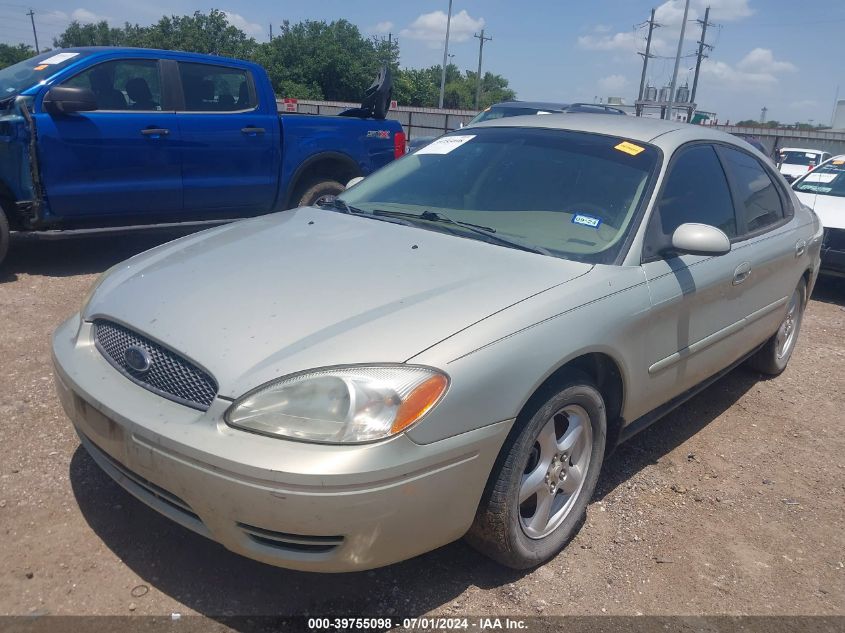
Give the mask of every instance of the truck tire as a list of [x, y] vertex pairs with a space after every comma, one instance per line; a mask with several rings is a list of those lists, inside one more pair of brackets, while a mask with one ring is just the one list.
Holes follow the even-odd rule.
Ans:
[[8, 253], [10, 238], [10, 233], [9, 224], [7, 219], [2, 201], [0, 201], [0, 266]]
[[292, 201], [294, 207], [314, 206], [320, 199], [338, 195], [345, 190], [345, 186], [334, 180], [324, 177], [319, 176], [308, 180], [298, 187]]

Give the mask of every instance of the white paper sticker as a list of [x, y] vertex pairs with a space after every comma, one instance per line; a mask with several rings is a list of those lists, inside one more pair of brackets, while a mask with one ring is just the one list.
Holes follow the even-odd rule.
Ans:
[[425, 154], [447, 154], [464, 144], [473, 139], [477, 135], [449, 135], [451, 136], [442, 137], [425, 146], [414, 153], [418, 155]]
[[805, 153], [805, 157], [812, 159], [814, 159], [818, 156], [814, 153]]
[[839, 174], [823, 173], [811, 173], [806, 176], [803, 182], [810, 182], [829, 183], [836, 179]]
[[66, 53], [59, 53], [39, 62], [39, 65], [43, 64], [50, 65], [54, 65], [59, 64], [80, 54], [76, 52], [68, 52]]

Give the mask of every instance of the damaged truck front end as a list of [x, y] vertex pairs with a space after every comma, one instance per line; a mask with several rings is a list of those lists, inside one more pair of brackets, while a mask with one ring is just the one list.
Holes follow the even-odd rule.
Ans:
[[43, 200], [37, 155], [37, 132], [31, 112], [32, 97], [18, 96], [0, 105], [0, 202], [11, 230], [38, 228], [42, 222]]

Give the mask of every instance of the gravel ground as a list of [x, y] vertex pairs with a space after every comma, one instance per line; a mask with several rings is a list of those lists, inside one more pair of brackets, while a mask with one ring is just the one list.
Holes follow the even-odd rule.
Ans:
[[619, 449], [607, 463], [582, 531], [554, 561], [525, 574], [499, 568], [460, 542], [390, 568], [354, 574], [324, 576], [278, 569], [245, 559], [166, 520], [125, 493], [94, 465], [80, 445], [54, 394], [48, 340], [53, 329], [75, 310], [99, 271], [169, 237], [139, 236], [16, 244], [0, 274], [0, 552], [0, 614], [202, 614], [213, 618], [241, 614], [325, 614], [414, 615], [682, 614], [845, 615], [845, 414], [845, 280], [822, 279], [809, 305], [797, 349], [787, 372], [771, 381], [741, 367]]

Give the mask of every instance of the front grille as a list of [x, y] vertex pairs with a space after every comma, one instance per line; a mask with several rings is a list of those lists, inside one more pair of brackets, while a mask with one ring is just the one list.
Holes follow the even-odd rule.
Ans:
[[[217, 394], [217, 385], [213, 378], [194, 364], [166, 348], [118, 324], [105, 320], [95, 320], [94, 325], [94, 335], [96, 346], [108, 361], [129, 379], [161, 396], [187, 406], [204, 411], [208, 409]], [[144, 371], [139, 371], [129, 365], [126, 358], [127, 350], [133, 347], [145, 351], [149, 358], [149, 368]]]
[[845, 251], [845, 229], [838, 229], [826, 228], [824, 231], [823, 244], [823, 248], [828, 249], [832, 249], [838, 251]]

